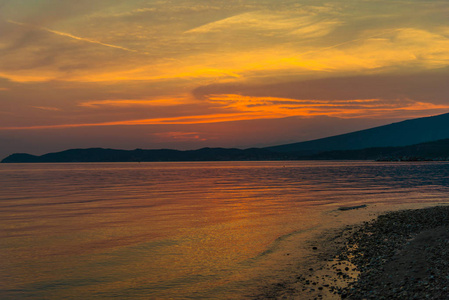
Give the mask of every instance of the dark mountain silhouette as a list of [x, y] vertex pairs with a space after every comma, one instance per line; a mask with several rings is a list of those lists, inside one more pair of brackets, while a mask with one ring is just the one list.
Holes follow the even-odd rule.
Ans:
[[244, 150], [236, 149], [214, 148], [205, 148], [194, 150], [183, 151], [166, 149], [154, 150], [144, 150], [140, 149], [130, 150], [123, 150], [96, 148], [91, 148], [87, 149], [72, 149], [60, 152], [46, 154], [39, 156], [21, 153], [13, 154], [2, 160], [1, 163], [45, 163], [68, 162], [146, 162], [169, 161], [201, 161], [264, 160], [297, 159], [293, 154], [287, 154], [276, 153], [263, 149], [252, 148]]
[[391, 147], [411, 145], [431, 141], [449, 138], [449, 113], [430, 117], [413, 119], [369, 129], [320, 139], [283, 145], [264, 148], [264, 149], [276, 152], [291, 152], [300, 153], [304, 155], [310, 155], [325, 151], [340, 150], [352, 150], [376, 147]]
[[123, 150], [96, 148], [82, 149], [72, 149], [60, 152], [46, 154], [38, 156], [22, 153], [13, 154], [2, 160], [1, 163], [30, 163], [39, 162], [43, 163], [64, 162], [145, 162], [168, 161], [221, 161], [270, 160], [342, 159], [393, 160], [447, 160], [449, 145], [449, 113], [436, 116], [409, 120], [355, 132], [309, 141], [263, 148], [238, 149], [214, 148], [206, 148], [185, 151], [165, 149], [153, 150]]
[[397, 147], [385, 147], [369, 148], [358, 150], [344, 150], [323, 152], [308, 157], [309, 159], [324, 160], [367, 160], [390, 161], [449, 161], [449, 139], [444, 139], [436, 141], [407, 146]]
[[367, 160], [390, 161], [449, 161], [449, 139], [445, 139], [436, 141], [407, 146], [397, 147], [378, 147], [355, 150], [346, 150], [326, 151], [311, 155], [303, 155], [271, 152], [267, 150], [254, 148], [244, 150], [236, 149], [214, 148], [204, 148], [197, 150], [182, 151], [165, 149], [155, 150], [144, 150], [140, 149], [132, 150], [121, 150], [97, 148], [83, 149], [72, 149], [60, 152], [46, 154], [41, 156], [20, 153], [11, 155], [4, 159], [1, 163], [42, 163], [73, 162], [146, 162], [169, 161], [223, 161], [290, 160]]

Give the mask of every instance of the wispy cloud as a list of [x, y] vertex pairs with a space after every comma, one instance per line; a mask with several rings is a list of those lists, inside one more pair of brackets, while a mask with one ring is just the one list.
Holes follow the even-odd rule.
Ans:
[[424, 111], [445, 110], [449, 109], [449, 105], [440, 105], [411, 100], [413, 99], [360, 99], [338, 100], [306, 100], [286, 98], [270, 97], [258, 97], [227, 94], [223, 95], [209, 95], [208, 100], [213, 103], [219, 103], [225, 106], [225, 108], [244, 112], [253, 112], [257, 115], [270, 114], [284, 117], [295, 116], [333, 116], [343, 118], [379, 116], [381, 114], [389, 114], [392, 112], [402, 111], [404, 113], [408, 111]]
[[[221, 114], [196, 115], [176, 117], [143, 119], [118, 121], [91, 123], [63, 124], [28, 126], [22, 126], [0, 127], [0, 130], [28, 130], [51, 129], [57, 129], [72, 128], [85, 127], [108, 126], [123, 126], [146, 125], [170, 125], [203, 124], [225, 122], [241, 120], [255, 119], [251, 117], [252, 113], [225, 113]], [[257, 118], [276, 118], [277, 116], [263, 114]]]
[[166, 142], [171, 140], [178, 141], [207, 141], [208, 139], [204, 137], [201, 136], [201, 133], [197, 132], [182, 132], [176, 131], [178, 132], [168, 132], [154, 133], [153, 136], [155, 136], [159, 138], [160, 139], [156, 141], [159, 142]]
[[230, 94], [226, 95], [210, 95], [207, 100], [214, 104], [220, 104], [222, 113], [156, 118], [90, 123], [63, 124], [28, 126], [0, 127], [0, 130], [30, 130], [76, 128], [81, 127], [114, 126], [157, 125], [174, 125], [205, 124], [240, 121], [245, 120], [274, 119], [294, 116], [298, 117], [329, 116], [342, 118], [395, 117], [399, 115], [412, 117], [426, 115], [426, 113], [441, 113], [449, 109], [449, 105], [441, 104], [440, 105], [406, 99], [360, 99], [332, 101], [326, 100], [301, 100], [288, 98], [268, 97], [255, 97]]
[[152, 106], [173, 106], [185, 104], [192, 101], [185, 97], [174, 97], [170, 98], [145, 100], [135, 100], [131, 99], [115, 100], [102, 100], [81, 102], [78, 106], [82, 107], [95, 108], [108, 106], [117, 107], [129, 107]]
[[54, 74], [49, 74], [46, 72], [47, 74], [33, 74], [30, 72], [0, 72], [0, 78], [4, 78], [14, 82], [24, 83], [35, 82], [42, 82], [49, 81], [54, 79]]
[[184, 33], [189, 34], [194, 34], [224, 32], [228, 35], [235, 31], [239, 31], [252, 32], [252, 34], [257, 34], [265, 31], [268, 36], [271, 32], [279, 35], [294, 35], [298, 38], [306, 38], [319, 37], [328, 34], [338, 26], [343, 23], [335, 18], [331, 18], [324, 19], [309, 15], [298, 15], [290, 13], [280, 12], [275, 13], [267, 11], [257, 11], [253, 12], [248, 12], [212, 22], [189, 30]]
[[34, 108], [42, 110], [51, 111], [61, 111], [61, 109], [56, 107], [52, 107], [40, 106], [33, 106]]
[[50, 29], [45, 27], [37, 26], [32, 25], [14, 21], [12, 20], [7, 20], [7, 22], [20, 26], [27, 27], [32, 29], [41, 30], [61, 36], [66, 37], [80, 41], [88, 43], [95, 44], [103, 46], [117, 49], [129, 52], [135, 52], [133, 53], [139, 52], [139, 51], [116, 45], [105, 43], [95, 40], [87, 38], [76, 36], [69, 33], [67, 33]]
[[[449, 27], [447, 23], [447, 1], [376, 1], [376, 7], [369, 1], [300, 1], [278, 0], [250, 1], [190, 0], [168, 1], [135, 1], [81, 0], [70, 4], [55, 0], [46, 0], [24, 7], [21, 1], [8, 1], [7, 9], [0, 12], [5, 20], [0, 27], [0, 76], [5, 88], [0, 88], [0, 94], [9, 96], [12, 101], [0, 101], [0, 113], [9, 118], [1, 118], [2, 130], [26, 130], [149, 125], [152, 133], [160, 129], [159, 138], [169, 140], [201, 140], [202, 136], [190, 125], [220, 123], [215, 126], [231, 128], [232, 121], [273, 119], [292, 117], [311, 119], [306, 117], [325, 116], [341, 118], [377, 118], [422, 116], [448, 111], [446, 69], [449, 65]], [[387, 76], [393, 74], [409, 74], [413, 71], [428, 74], [403, 80]]]

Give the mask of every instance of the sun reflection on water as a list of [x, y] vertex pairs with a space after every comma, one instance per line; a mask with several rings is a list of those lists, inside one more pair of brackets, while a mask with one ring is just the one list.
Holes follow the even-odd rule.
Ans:
[[[380, 163], [290, 162], [225, 163], [80, 164], [11, 165], [0, 168], [0, 182], [4, 188], [0, 197], [0, 238], [0, 296], [7, 298], [61, 299], [90, 298], [182, 298], [193, 297], [220, 298], [227, 297], [236, 298], [251, 294], [267, 281], [280, 279], [289, 267], [308, 258], [307, 242], [321, 230], [367, 219], [369, 215], [407, 203], [425, 204], [441, 201], [449, 190], [447, 164], [429, 164], [424, 167], [400, 164], [395, 167]], [[336, 208], [353, 204], [369, 204], [364, 213], [348, 212], [343, 216]]]

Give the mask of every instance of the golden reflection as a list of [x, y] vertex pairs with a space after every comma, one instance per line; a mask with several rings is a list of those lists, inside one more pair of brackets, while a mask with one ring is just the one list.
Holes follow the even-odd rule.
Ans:
[[[136, 194], [130, 199], [119, 200], [112, 195], [122, 194], [124, 190], [110, 191], [111, 202], [106, 205], [100, 201], [65, 204], [63, 211], [55, 198], [55, 205], [47, 205], [28, 211], [25, 224], [20, 218], [14, 220], [13, 214], [2, 213], [3, 220], [9, 220], [5, 230], [16, 233], [3, 239], [2, 248], [6, 249], [9, 278], [6, 284], [49, 299], [89, 297], [99, 292], [105, 297], [125, 297], [129, 290], [138, 289], [131, 293], [135, 297], [160, 297], [168, 291], [171, 297], [212, 289], [228, 283], [231, 278], [245, 280], [238, 270], [244, 267], [248, 260], [257, 256], [272, 243], [277, 236], [287, 233], [291, 228], [287, 226], [279, 226], [279, 221], [263, 215], [253, 198], [258, 196], [247, 189], [212, 189], [200, 199], [193, 197], [183, 199], [189, 202], [155, 206], [147, 205], [154, 199], [148, 199], [146, 193]], [[47, 202], [45, 198], [29, 200], [29, 205], [35, 206]], [[69, 203], [75, 199], [65, 197], [62, 201]], [[26, 201], [20, 204], [26, 206]], [[21, 212], [21, 218], [26, 216]]]
[[[237, 298], [262, 284], [279, 281], [297, 273], [303, 262], [309, 263], [311, 248], [309, 242], [319, 232], [363, 221], [382, 211], [403, 206], [405, 202], [414, 202], [417, 206], [430, 205], [428, 201], [422, 202], [422, 192], [413, 199], [404, 196], [404, 191], [393, 190], [385, 201], [385, 185], [378, 189], [364, 189], [370, 181], [379, 179], [362, 172], [368, 182], [355, 183], [344, 176], [337, 176], [343, 184], [335, 183], [334, 173], [329, 175], [327, 166], [346, 174], [349, 166], [337, 163], [271, 162], [255, 162], [203, 163], [93, 164], [10, 166], [1, 172], [8, 175], [1, 178], [5, 183], [0, 202], [1, 249], [0, 282], [14, 295], [8, 298], [24, 298], [28, 297], [52, 299], [89, 298], [131, 298], [135, 299], [200, 297]], [[366, 201], [383, 205], [368, 205], [366, 209], [343, 212], [337, 209], [343, 205], [361, 205], [359, 195], [362, 190], [371, 195]], [[369, 173], [373, 170], [368, 163], [350, 164]], [[431, 199], [444, 199], [444, 193], [436, 195], [433, 190]], [[27, 179], [27, 185], [17, 185], [17, 179]]]

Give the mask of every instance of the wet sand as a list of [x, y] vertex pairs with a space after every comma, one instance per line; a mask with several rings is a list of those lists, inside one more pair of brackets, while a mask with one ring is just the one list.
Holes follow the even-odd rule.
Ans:
[[256, 298], [287, 299], [449, 299], [449, 206], [439, 206], [429, 208], [391, 212], [380, 216], [372, 221], [354, 226], [348, 226], [342, 230], [328, 233], [310, 246], [316, 253], [319, 263], [299, 272], [293, 279], [278, 284]]

